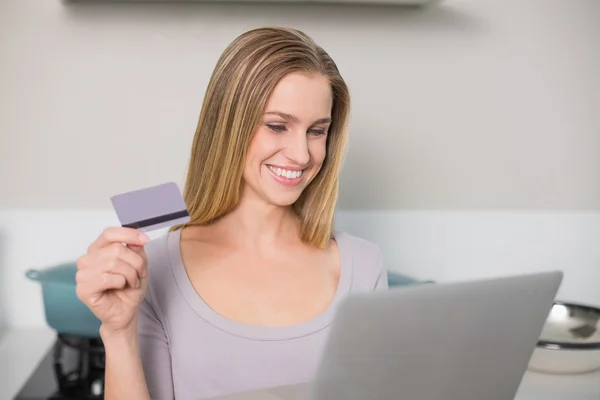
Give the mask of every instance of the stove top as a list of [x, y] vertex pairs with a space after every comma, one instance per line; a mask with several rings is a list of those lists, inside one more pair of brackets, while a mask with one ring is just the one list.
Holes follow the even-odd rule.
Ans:
[[14, 400], [98, 400], [104, 398], [104, 348], [100, 339], [92, 338], [86, 338], [64, 335], [59, 335], [52, 349], [47, 352], [36, 369], [30, 377]]

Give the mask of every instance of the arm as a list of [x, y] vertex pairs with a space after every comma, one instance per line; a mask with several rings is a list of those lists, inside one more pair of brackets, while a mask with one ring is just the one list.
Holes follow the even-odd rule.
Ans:
[[104, 345], [106, 354], [105, 367], [105, 400], [149, 400], [150, 398], [146, 384], [140, 357], [139, 343], [134, 323], [132, 328], [118, 332], [113, 332], [106, 330], [103, 325], [100, 329], [101, 337]]
[[106, 351], [105, 380], [105, 400], [127, 400], [174, 399], [171, 369], [171, 361], [167, 338], [160, 321], [157, 317], [149, 301], [149, 292], [141, 303], [135, 325], [136, 329], [130, 329], [124, 332], [116, 333], [100, 330]]

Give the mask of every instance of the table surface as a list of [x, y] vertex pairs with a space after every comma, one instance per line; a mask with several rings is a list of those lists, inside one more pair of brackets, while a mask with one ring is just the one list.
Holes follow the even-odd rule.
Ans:
[[[50, 348], [54, 342], [56, 336], [54, 330], [33, 328], [34, 329], [13, 329], [0, 333], [0, 400], [10, 400], [15, 396], [34, 370], [43, 356]], [[574, 375], [549, 375], [536, 373], [528, 371], [525, 375], [517, 395], [514, 400], [600, 400], [600, 371], [588, 374]], [[308, 400], [309, 385], [303, 384], [218, 397], [211, 400]]]

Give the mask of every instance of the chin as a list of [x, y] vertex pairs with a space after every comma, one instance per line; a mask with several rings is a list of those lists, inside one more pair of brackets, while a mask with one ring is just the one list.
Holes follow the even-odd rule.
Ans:
[[266, 199], [270, 204], [281, 207], [287, 207], [293, 205], [299, 198], [301, 193], [291, 193], [264, 193]]

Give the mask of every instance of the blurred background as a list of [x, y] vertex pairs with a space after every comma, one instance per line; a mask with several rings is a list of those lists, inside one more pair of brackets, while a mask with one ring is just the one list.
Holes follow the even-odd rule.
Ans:
[[[600, 17], [600, 0], [434, 0], [426, 7], [375, 5], [376, 0], [359, 0], [366, 4], [293, 4], [288, 0], [265, 3], [250, 1], [179, 2], [172, 0], [132, 1], [1, 0], [0, 5], [0, 399], [50, 398], [60, 374], [55, 366], [78, 365], [52, 352], [52, 345], [63, 351], [74, 346], [58, 339], [46, 320], [41, 284], [26, 278], [25, 271], [74, 262], [105, 227], [119, 224], [110, 202], [111, 195], [172, 181], [183, 185], [199, 111], [210, 75], [221, 52], [238, 34], [263, 25], [284, 25], [304, 30], [333, 56], [352, 92], [351, 144], [343, 173], [335, 227], [380, 244], [388, 269], [408, 277], [443, 282], [559, 269], [566, 273], [557, 299], [600, 307]], [[558, 379], [529, 376], [518, 399], [598, 399], [599, 377]], [[63, 307], [54, 307], [54, 316], [81, 327], [85, 321], [73, 317], [74, 288], [55, 283], [62, 292], [47, 299], [62, 301]], [[83, 391], [97, 391], [104, 370], [95, 368], [80, 370]], [[84, 327], [95, 332], [80, 343], [95, 350], [96, 324]]]
[[108, 197], [115, 194], [169, 181], [183, 184], [192, 140], [206, 85], [219, 54], [236, 36], [249, 29], [265, 25], [286, 25], [306, 31], [334, 57], [351, 90], [353, 102], [350, 149], [343, 173], [336, 227], [381, 244], [388, 268], [419, 278], [445, 281], [556, 269], [566, 271], [560, 298], [600, 305], [600, 2], [596, 0], [446, 0], [425, 8], [358, 5], [226, 4], [2, 0], [0, 8], [0, 325], [7, 329], [45, 327], [40, 285], [25, 279], [25, 270], [77, 259], [105, 226], [119, 224]]

